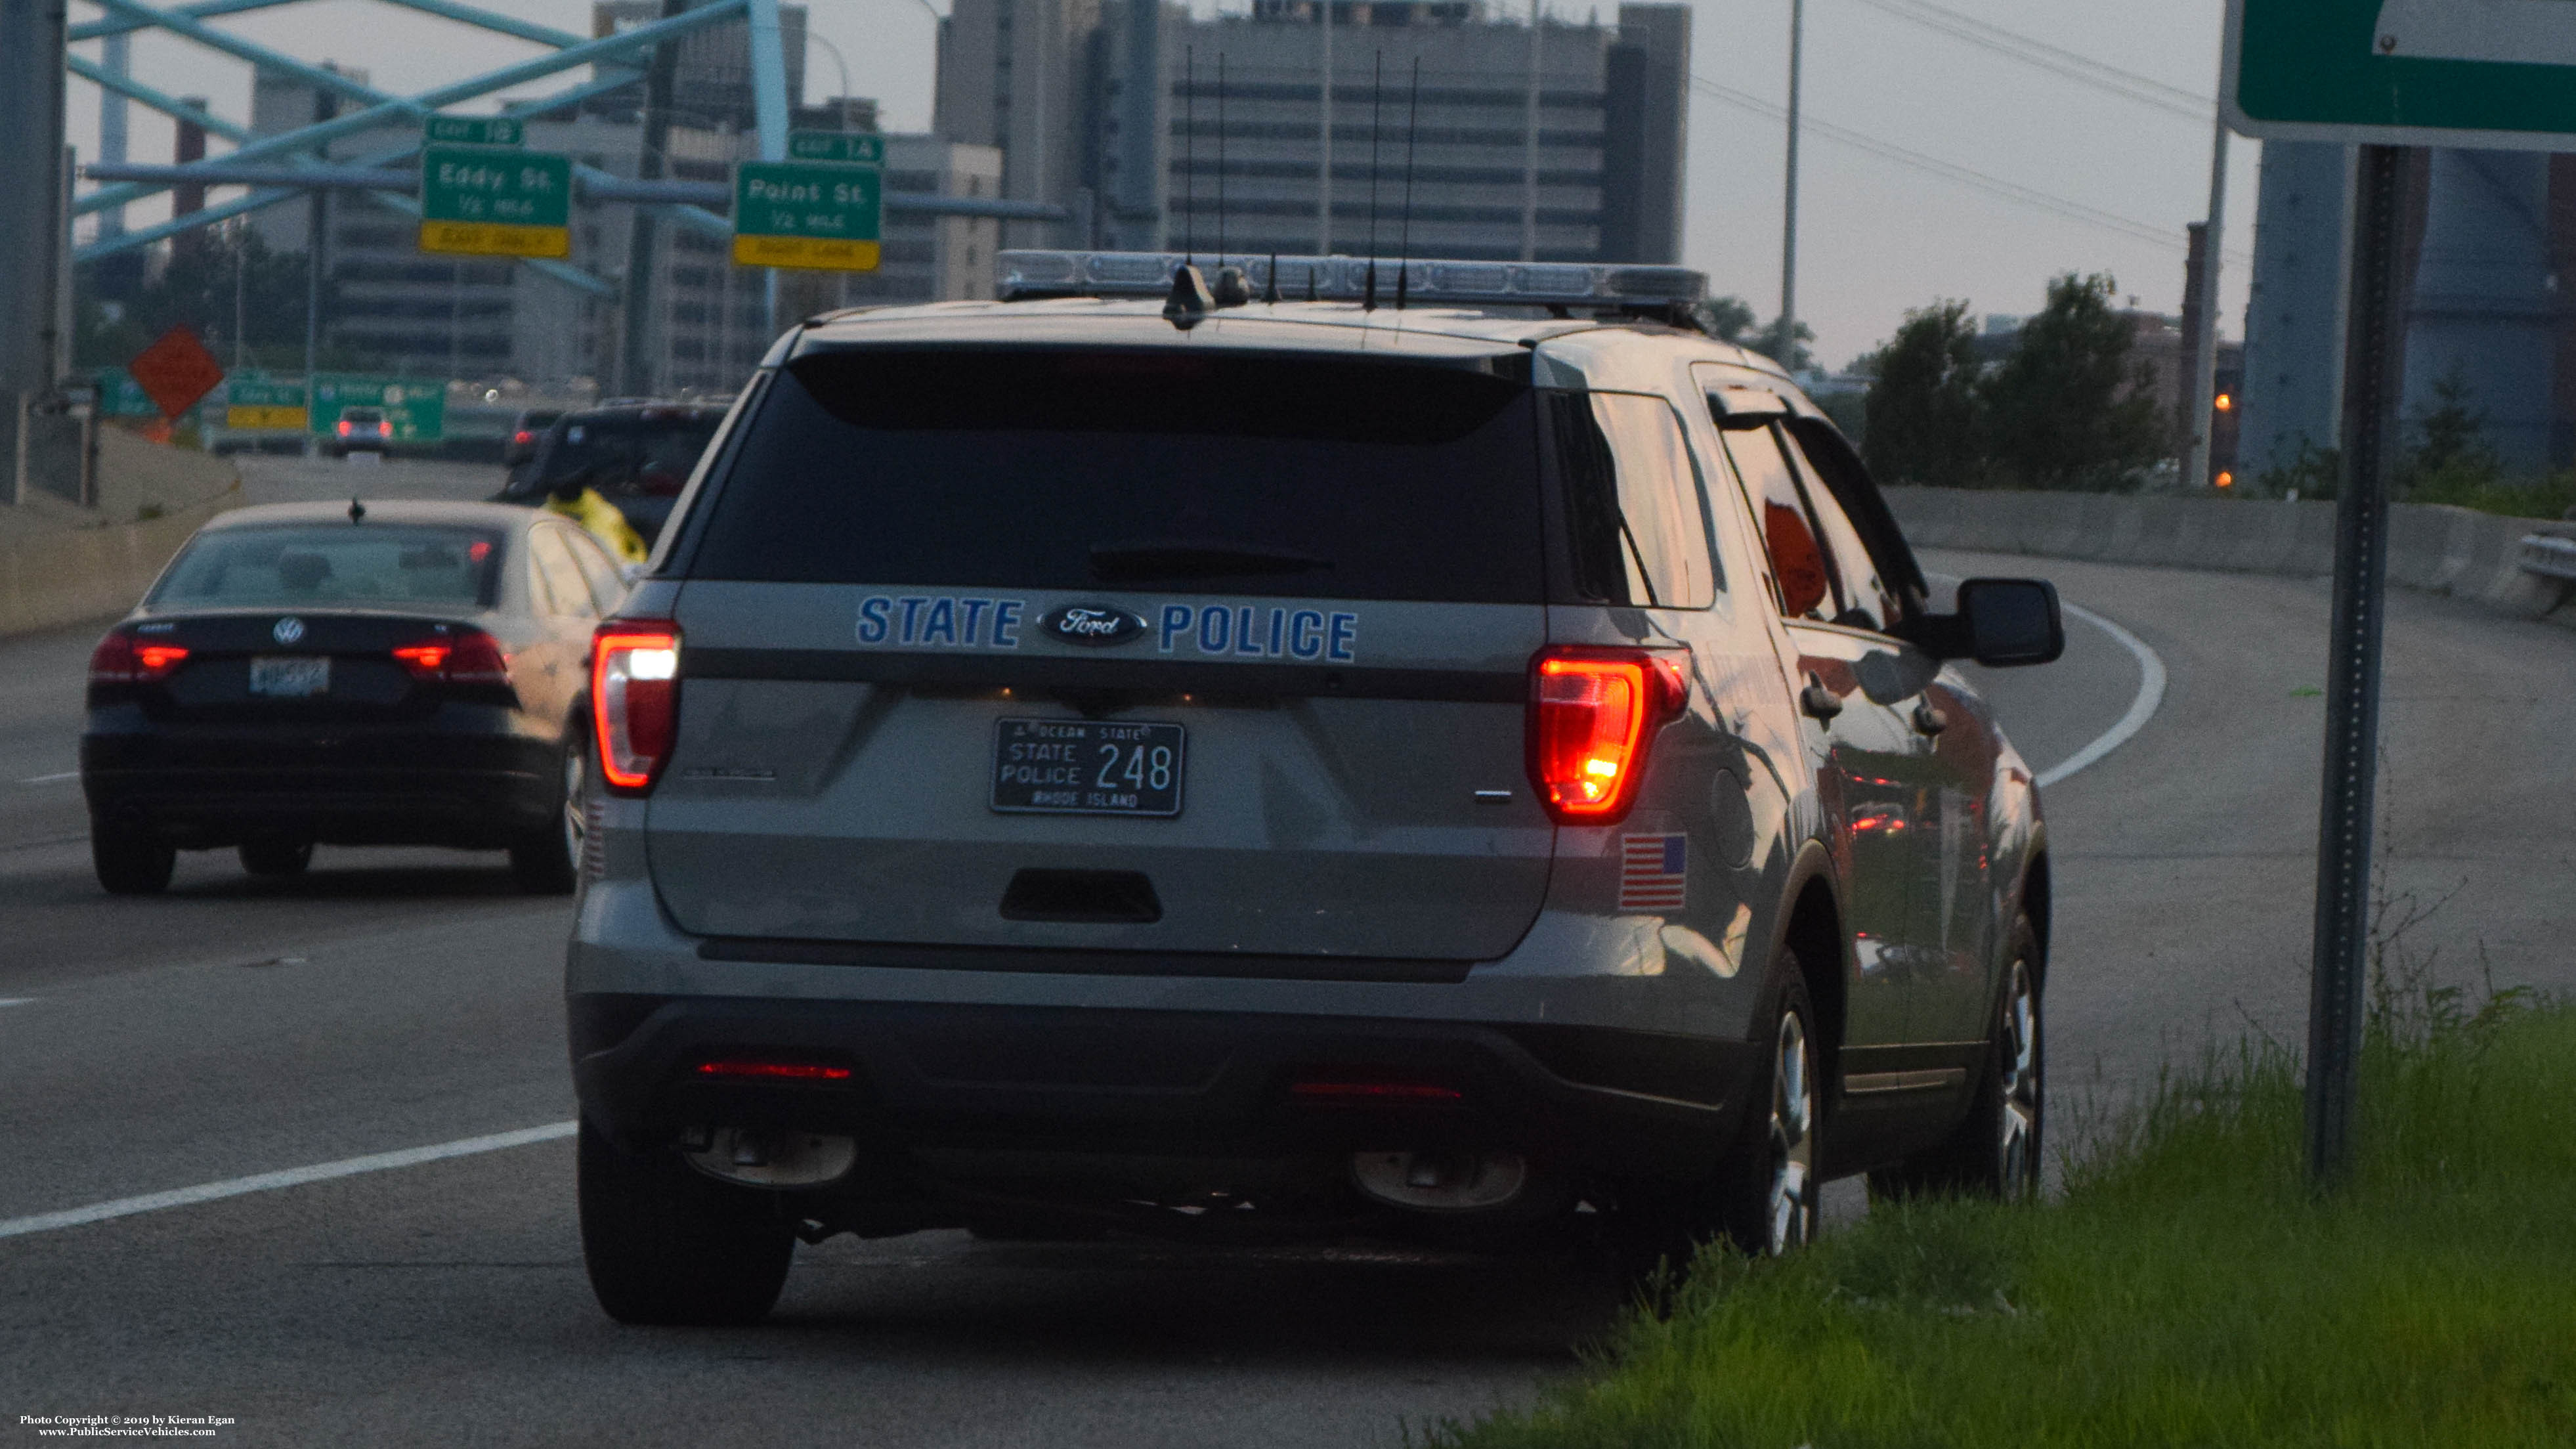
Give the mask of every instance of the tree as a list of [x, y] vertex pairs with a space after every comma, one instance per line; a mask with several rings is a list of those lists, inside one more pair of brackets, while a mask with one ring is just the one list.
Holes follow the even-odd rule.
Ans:
[[[173, 325], [186, 324], [229, 366], [232, 360], [236, 312], [236, 271], [250, 360], [265, 366], [301, 368], [307, 286], [305, 259], [301, 253], [272, 254], [256, 231], [239, 222], [179, 238], [188, 244], [172, 246], [158, 274], [121, 308], [83, 299], [75, 353], [80, 366], [121, 365]], [[325, 317], [330, 315], [326, 281]]]
[[1867, 394], [1861, 435], [1864, 458], [1872, 473], [1883, 481], [1955, 488], [1976, 486], [1980, 472], [1976, 385], [1979, 367], [1967, 302], [1945, 300], [1909, 313], [1889, 343], [1854, 366], [1875, 377]]
[[2112, 307], [2117, 285], [2109, 274], [2066, 274], [2050, 281], [2045, 308], [2025, 322], [2011, 352], [1979, 385], [1985, 452], [2000, 480], [2011, 486], [2041, 489], [2109, 489], [2172, 451], [2166, 421], [2150, 388], [2152, 373], [2143, 363], [2132, 363], [2132, 323]]
[[2489, 414], [2471, 405], [2472, 394], [2462, 366], [2456, 364], [2431, 386], [2433, 406], [2418, 413], [2412, 424], [2419, 440], [2402, 462], [2403, 480], [2408, 488], [2436, 479], [2451, 483], [2493, 483], [2504, 473], [2502, 458], [2484, 437]]
[[1805, 371], [1813, 365], [1813, 358], [1804, 344], [1814, 341], [1815, 333], [1802, 321], [1795, 325], [1795, 346], [1782, 337], [1781, 319], [1776, 317], [1751, 334], [1736, 340], [1748, 349], [1771, 358], [1793, 374]]
[[1704, 300], [1695, 304], [1692, 310], [1699, 325], [1706, 334], [1718, 340], [1733, 343], [1741, 342], [1757, 320], [1754, 309], [1741, 298], [1732, 295]]

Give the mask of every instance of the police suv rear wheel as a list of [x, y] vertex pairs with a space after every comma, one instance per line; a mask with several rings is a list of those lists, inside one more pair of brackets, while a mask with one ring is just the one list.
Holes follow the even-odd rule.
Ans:
[[739, 1325], [757, 1322], [775, 1305], [790, 1266], [794, 1243], [792, 1219], [764, 1194], [711, 1181], [668, 1150], [639, 1155], [624, 1152], [585, 1119], [579, 1126], [577, 1171], [580, 1224], [587, 1272], [601, 1307], [619, 1322], [643, 1325]]

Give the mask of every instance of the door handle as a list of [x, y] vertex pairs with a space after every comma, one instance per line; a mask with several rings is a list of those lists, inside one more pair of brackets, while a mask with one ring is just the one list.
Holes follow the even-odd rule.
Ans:
[[1949, 724], [1949, 719], [1946, 713], [1932, 706], [1928, 700], [1921, 700], [1917, 705], [1912, 715], [1913, 726], [1920, 733], [1927, 736], [1936, 736], [1946, 730]]
[[1844, 705], [1840, 698], [1824, 686], [1819, 677], [1811, 672], [1799, 696], [1802, 712], [1820, 721], [1829, 722], [1843, 711]]

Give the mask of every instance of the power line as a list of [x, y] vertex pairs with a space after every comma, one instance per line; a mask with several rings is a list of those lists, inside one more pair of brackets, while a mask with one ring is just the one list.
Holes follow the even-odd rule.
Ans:
[[2206, 123], [2214, 113], [2213, 99], [1992, 24], [1924, 0], [1858, 0], [1881, 11], [2017, 61], [2188, 119]]
[[[1876, 156], [2000, 198], [2145, 242], [2174, 253], [2187, 253], [2188, 242], [2175, 231], [2080, 203], [1983, 173], [1816, 118], [1810, 114], [1801, 117], [1802, 129]], [[1786, 121], [1786, 108], [1693, 73], [1691, 85], [1717, 101], [1769, 119]], [[2251, 262], [2243, 253], [2229, 253], [2229, 260]]]

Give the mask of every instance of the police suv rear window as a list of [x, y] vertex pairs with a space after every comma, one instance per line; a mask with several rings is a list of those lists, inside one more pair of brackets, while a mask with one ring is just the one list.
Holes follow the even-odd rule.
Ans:
[[695, 577], [745, 580], [1085, 589], [1104, 587], [1393, 600], [1536, 603], [1545, 592], [1532, 394], [1525, 384], [1468, 368], [1269, 355], [1035, 349], [846, 352], [805, 357], [782, 371], [749, 422], [685, 572]]

